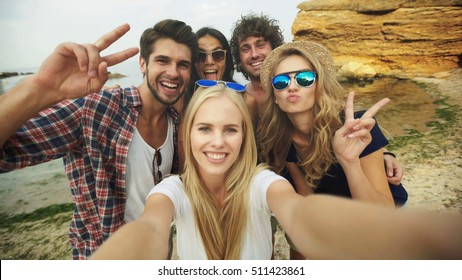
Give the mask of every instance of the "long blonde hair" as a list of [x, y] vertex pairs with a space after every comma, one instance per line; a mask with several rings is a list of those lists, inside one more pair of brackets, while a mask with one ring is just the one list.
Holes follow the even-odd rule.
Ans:
[[[264, 87], [267, 98], [264, 104], [262, 115], [257, 131], [259, 147], [259, 153], [262, 161], [267, 163], [274, 167], [276, 173], [280, 173], [285, 167], [286, 157], [292, 142], [291, 136], [295, 129], [285, 112], [280, 109], [275, 102], [275, 94], [271, 84], [271, 79], [278, 64], [287, 57], [297, 55], [305, 59], [317, 73], [316, 80], [315, 104], [313, 109], [314, 119], [310, 134], [310, 143], [308, 151], [305, 157], [300, 159], [299, 166], [303, 169], [306, 185], [316, 189], [316, 185], [332, 164], [336, 161], [332, 146], [332, 139], [336, 130], [342, 126], [341, 115], [343, 111], [343, 101], [340, 100], [340, 96], [343, 92], [341, 85], [336, 80], [332, 65], [324, 65], [331, 62], [330, 54], [320, 45], [308, 42], [290, 43], [281, 47], [270, 57], [268, 63], [265, 59], [264, 71], [265, 78], [262, 78], [262, 83], [265, 82]], [[319, 58], [317, 53], [322, 53], [323, 57]]]
[[[243, 242], [243, 234], [248, 220], [249, 198], [249, 187], [253, 176], [257, 169], [257, 157], [256, 144], [251, 119], [242, 95], [219, 84], [215, 86], [206, 88], [199, 88], [194, 94], [186, 110], [183, 129], [184, 136], [185, 166], [184, 172], [181, 177], [193, 209], [197, 227], [200, 233], [207, 255], [208, 259], [239, 259]], [[196, 113], [206, 99], [225, 96], [231, 100], [239, 110], [243, 119], [243, 136], [241, 150], [236, 160], [232, 166], [225, 181], [225, 198], [222, 205], [218, 204], [199, 176], [197, 162], [193, 156], [191, 145], [191, 129]]]

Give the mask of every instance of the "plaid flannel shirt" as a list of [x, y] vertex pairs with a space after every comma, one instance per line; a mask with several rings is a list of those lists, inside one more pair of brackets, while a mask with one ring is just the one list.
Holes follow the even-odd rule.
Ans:
[[[75, 205], [69, 233], [74, 259], [85, 259], [114, 232], [124, 224], [124, 218], [126, 198], [125, 181], [127, 154], [142, 103], [137, 87], [119, 88], [103, 91], [78, 99], [64, 101], [39, 113], [37, 117], [28, 121], [11, 137], [1, 150], [0, 157], [0, 173], [1, 173], [63, 157], [66, 171]], [[178, 136], [179, 116], [173, 108], [168, 107], [167, 111], [174, 121], [174, 158], [172, 173], [178, 173]]]

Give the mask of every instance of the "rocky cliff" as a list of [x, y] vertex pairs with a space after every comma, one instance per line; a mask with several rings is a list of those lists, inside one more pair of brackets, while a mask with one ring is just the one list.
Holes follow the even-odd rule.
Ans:
[[313, 0], [301, 3], [297, 6], [300, 10], [292, 26], [292, 32], [295, 40], [312, 40], [323, 44], [331, 51], [338, 68], [339, 74], [352, 77], [394, 76], [401, 77], [421, 77], [442, 76], [446, 73], [462, 66], [462, 0], [328, 0]]

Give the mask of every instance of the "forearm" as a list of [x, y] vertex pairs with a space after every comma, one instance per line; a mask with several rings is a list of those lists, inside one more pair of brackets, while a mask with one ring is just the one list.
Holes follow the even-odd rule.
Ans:
[[293, 223], [286, 231], [304, 256], [311, 259], [462, 259], [462, 217], [458, 215], [400, 210], [328, 196], [313, 195], [304, 198], [298, 204]]
[[[393, 201], [391, 195], [387, 196], [381, 192], [377, 190], [367, 176], [362, 167], [359, 161], [358, 162], [347, 164], [342, 167], [345, 173], [352, 198], [367, 202], [377, 203], [383, 205], [394, 206]], [[386, 178], [383, 173], [383, 184], [386, 184]]]
[[297, 193], [304, 196], [309, 195], [314, 193], [314, 189], [310, 187], [308, 187], [305, 181], [303, 174], [298, 166], [293, 162], [287, 162], [286, 165], [287, 170], [288, 170], [293, 182], [295, 189]]
[[59, 101], [54, 99], [51, 94], [47, 94], [41, 91], [40, 86], [35, 81], [35, 75], [32, 76], [21, 82], [6, 93], [0, 96], [0, 127], [2, 128], [2, 132], [0, 135], [0, 147], [2, 147], [10, 136], [28, 120], [33, 117], [42, 110], [53, 105]]
[[169, 232], [167, 231], [162, 233], [149, 224], [141, 221], [135, 221], [125, 225], [109, 238], [91, 257], [91, 259], [163, 259], [167, 259], [168, 253], [168, 246]]

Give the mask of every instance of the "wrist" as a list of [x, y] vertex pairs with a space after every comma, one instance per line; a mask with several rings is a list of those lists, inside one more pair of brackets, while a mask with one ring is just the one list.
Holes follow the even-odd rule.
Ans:
[[361, 162], [359, 158], [358, 158], [347, 160], [343, 158], [337, 158], [337, 160], [340, 165], [344, 171], [348, 169], [349, 170], [354, 170], [358, 168], [361, 168]]
[[392, 157], [396, 158], [396, 155], [393, 153], [388, 151], [384, 151], [383, 154], [386, 155], [392, 156]]
[[28, 92], [32, 99], [36, 101], [36, 104], [41, 110], [49, 107], [64, 100], [64, 98], [52, 88], [47, 87], [48, 85], [42, 81], [42, 79], [38, 73], [31, 75], [30, 79], [30, 83], [28, 83], [28, 88], [27, 93]]

